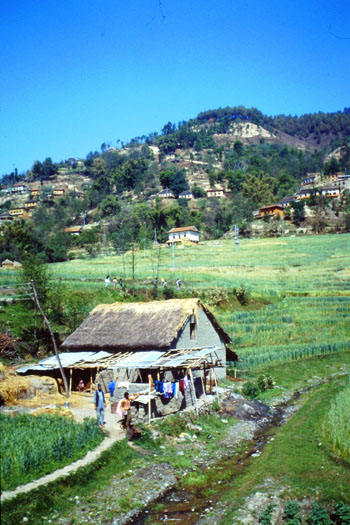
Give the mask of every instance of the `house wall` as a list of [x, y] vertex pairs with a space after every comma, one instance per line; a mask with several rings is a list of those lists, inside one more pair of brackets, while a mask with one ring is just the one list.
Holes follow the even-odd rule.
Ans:
[[198, 308], [198, 312], [195, 339], [191, 339], [190, 335], [190, 322], [187, 322], [173, 348], [179, 349], [183, 349], [215, 346], [219, 348], [213, 355], [213, 359], [216, 360], [216, 355], [221, 360], [224, 367], [218, 367], [214, 369], [218, 378], [226, 378], [226, 350], [224, 342], [214, 328], [204, 311], [200, 308]]
[[183, 240], [187, 240], [195, 242], [199, 242], [199, 233], [191, 231], [187, 231], [185, 232], [177, 232], [171, 233], [168, 235], [169, 241], [177, 240], [179, 239]]

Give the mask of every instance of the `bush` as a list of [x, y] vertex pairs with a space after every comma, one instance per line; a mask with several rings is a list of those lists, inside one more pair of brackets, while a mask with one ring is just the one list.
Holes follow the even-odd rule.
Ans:
[[233, 288], [233, 293], [241, 305], [245, 305], [248, 304], [250, 298], [250, 294], [248, 290], [245, 288], [243, 284], [241, 284], [239, 288]]
[[242, 392], [244, 396], [250, 399], [254, 399], [258, 397], [259, 393], [259, 389], [257, 385], [251, 382], [246, 382], [243, 387]]
[[257, 381], [257, 385], [262, 393], [263, 392], [266, 390], [271, 389], [272, 389], [274, 385], [274, 381], [272, 380], [271, 376], [267, 375], [260, 375]]
[[283, 519], [286, 520], [287, 525], [297, 525], [301, 524], [301, 516], [299, 510], [299, 506], [296, 501], [291, 501], [286, 504], [284, 511]]
[[170, 287], [167, 287], [163, 289], [163, 294], [165, 299], [170, 299], [174, 297], [175, 295], [175, 291], [174, 289]]
[[348, 524], [350, 524], [350, 505], [347, 505], [342, 502], [340, 502], [335, 505], [334, 510], [332, 517], [335, 521], [335, 523], [338, 523], [343, 525]]
[[259, 523], [261, 523], [265, 525], [270, 525], [271, 523], [272, 513], [275, 506], [272, 504], [271, 504], [267, 506], [267, 507], [262, 513], [259, 519]]
[[314, 502], [311, 507], [311, 511], [307, 519], [307, 523], [311, 525], [332, 525], [333, 522], [331, 520], [325, 508], [318, 503]]

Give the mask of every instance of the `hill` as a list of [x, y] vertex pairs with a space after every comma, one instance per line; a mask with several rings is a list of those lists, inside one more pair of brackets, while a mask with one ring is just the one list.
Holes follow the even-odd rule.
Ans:
[[[350, 169], [350, 114], [348, 109], [337, 113], [305, 115], [298, 117], [285, 116], [269, 117], [254, 108], [238, 107], [205, 111], [187, 122], [167, 123], [161, 132], [135, 138], [117, 148], [104, 143], [99, 151], [88, 153], [85, 159], [68, 159], [54, 164], [50, 158], [37, 162], [24, 174], [13, 173], [3, 176], [0, 200], [1, 218], [5, 223], [5, 234], [0, 245], [1, 258], [21, 259], [23, 243], [14, 241], [13, 225], [8, 225], [9, 216], [28, 219], [26, 225], [22, 225], [21, 239], [27, 239], [31, 250], [41, 253], [49, 261], [66, 260], [69, 249], [101, 250], [101, 244], [113, 246], [117, 250], [125, 250], [133, 243], [152, 239], [156, 228], [158, 240], [165, 241], [168, 229], [192, 224], [200, 229], [204, 238], [218, 238], [238, 224], [243, 235], [252, 232], [253, 211], [265, 205], [279, 202], [288, 195], [296, 200], [308, 174], [316, 174], [318, 189], [313, 185], [308, 187], [315, 193], [307, 203], [312, 203], [313, 209], [306, 214], [302, 209], [289, 215], [298, 227], [306, 216], [316, 219], [305, 227], [317, 232], [323, 229], [345, 231], [350, 225], [350, 200], [343, 191], [329, 198], [330, 193], [322, 188], [334, 185], [332, 178]], [[70, 226], [81, 226], [85, 230], [79, 238], [72, 238]]]

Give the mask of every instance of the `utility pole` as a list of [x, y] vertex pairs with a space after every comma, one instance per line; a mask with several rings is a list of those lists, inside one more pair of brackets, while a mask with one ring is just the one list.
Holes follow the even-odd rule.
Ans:
[[135, 293], [135, 247], [133, 242], [132, 247], [132, 294], [134, 297]]
[[238, 251], [239, 241], [239, 229], [236, 223], [234, 228], [235, 236], [235, 241], [236, 251]]
[[155, 227], [154, 230], [154, 243], [157, 244], [158, 244], [157, 237], [157, 231]]
[[172, 268], [175, 273], [175, 244], [176, 243], [172, 242], [172, 256], [173, 268]]
[[67, 380], [62, 366], [57, 347], [53, 332], [50, 324], [40, 304], [36, 289], [32, 279], [31, 285], [33, 292], [35, 302], [44, 320], [44, 321], [48, 328], [50, 335], [52, 339], [54, 350], [58, 363], [62, 377], [66, 393], [67, 398], [69, 398], [70, 394]]

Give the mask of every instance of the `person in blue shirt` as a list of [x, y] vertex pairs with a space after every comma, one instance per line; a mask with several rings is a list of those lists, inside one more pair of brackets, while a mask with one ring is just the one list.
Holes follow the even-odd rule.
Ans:
[[113, 396], [116, 386], [116, 382], [113, 380], [111, 380], [108, 385], [108, 387], [107, 387], [110, 393], [110, 397], [114, 397]]
[[102, 428], [104, 424], [105, 426], [104, 417], [104, 410], [106, 405], [104, 393], [102, 390], [102, 388], [101, 384], [98, 384], [98, 389], [95, 391], [94, 396], [94, 401], [97, 417], [97, 424], [99, 424]]

